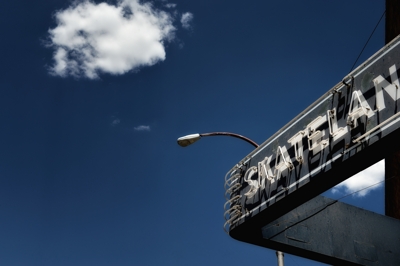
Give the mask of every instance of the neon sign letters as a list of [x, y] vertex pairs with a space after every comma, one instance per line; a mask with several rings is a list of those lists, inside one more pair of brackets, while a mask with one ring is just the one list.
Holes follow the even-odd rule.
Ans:
[[[346, 179], [370, 163], [379, 159], [378, 153], [392, 144], [395, 133], [400, 134], [400, 83], [398, 78], [400, 70], [400, 39], [397, 38], [379, 51], [311, 105], [237, 164], [227, 173], [225, 185], [227, 201], [225, 205], [225, 228], [231, 230], [239, 227], [249, 219], [261, 214], [273, 217], [276, 212], [268, 212], [271, 207], [276, 211], [279, 206], [285, 208], [297, 208], [297, 198], [304, 202], [308, 196], [301, 193], [309, 193], [315, 196]], [[382, 146], [379, 151], [376, 146]]]
[[[368, 119], [375, 115], [375, 112], [381, 111], [386, 107], [383, 92], [385, 90], [393, 101], [397, 101], [400, 97], [398, 90], [400, 86], [398, 78], [396, 64], [388, 68], [391, 76], [392, 84], [380, 75], [372, 81], [375, 88], [376, 105], [377, 109], [373, 110], [364, 97], [362, 92], [359, 90], [354, 91], [351, 96], [349, 111], [346, 118], [347, 126], [341, 127], [338, 126], [336, 108], [327, 111], [326, 116], [319, 116], [306, 126], [305, 130], [299, 131], [287, 141], [293, 148], [295, 152], [294, 157], [299, 165], [304, 163], [303, 154], [303, 138], [307, 139], [308, 149], [314, 156], [329, 146], [330, 141], [336, 142], [346, 134], [355, 129], [359, 126], [358, 120], [364, 116]], [[249, 184], [250, 189], [244, 194], [247, 198], [251, 198], [256, 194], [259, 189], [264, 189], [268, 183], [272, 184], [280, 178], [283, 172], [295, 170], [294, 163], [292, 162], [285, 145], [277, 147], [275, 163], [274, 168], [271, 168], [271, 162], [273, 155], [267, 156], [255, 166], [251, 167], [245, 172], [244, 181]], [[328, 126], [330, 139], [327, 132], [319, 128], [328, 121]], [[254, 181], [249, 177], [257, 173], [259, 177]], [[352, 141], [359, 142], [360, 138]]]

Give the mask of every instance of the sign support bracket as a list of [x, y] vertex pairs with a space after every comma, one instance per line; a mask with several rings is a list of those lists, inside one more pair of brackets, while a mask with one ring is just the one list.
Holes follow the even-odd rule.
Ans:
[[382, 215], [331, 199], [321, 196], [316, 197], [277, 219], [262, 227], [262, 246], [307, 258], [334, 265], [400, 265], [400, 221], [391, 217]]

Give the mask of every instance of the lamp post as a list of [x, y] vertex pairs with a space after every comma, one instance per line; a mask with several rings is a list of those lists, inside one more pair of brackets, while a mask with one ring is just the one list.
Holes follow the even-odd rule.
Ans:
[[241, 139], [251, 144], [255, 147], [257, 148], [259, 145], [255, 142], [248, 138], [241, 135], [235, 133], [225, 132], [212, 132], [210, 133], [192, 134], [181, 137], [177, 139], [178, 144], [183, 147], [185, 147], [192, 144], [198, 140], [203, 137], [212, 136], [229, 136]]
[[[256, 148], [260, 146], [257, 143], [250, 139], [241, 135], [235, 133], [225, 132], [213, 132], [209, 133], [203, 133], [199, 134], [199, 133], [187, 135], [179, 138], [178, 137], [177, 142], [181, 147], [185, 147], [190, 145], [199, 140], [200, 138], [210, 136], [228, 136], [238, 138], [243, 140], [249, 143], [255, 147]], [[283, 252], [279, 251], [276, 251], [277, 260], [278, 262], [278, 266], [284, 266], [284, 259], [283, 261], [284, 256]]]

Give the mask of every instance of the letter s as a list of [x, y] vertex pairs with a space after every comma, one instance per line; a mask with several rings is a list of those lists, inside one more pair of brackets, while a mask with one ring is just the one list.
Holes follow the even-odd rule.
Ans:
[[244, 177], [244, 181], [247, 182], [250, 187], [249, 191], [244, 194], [247, 198], [252, 198], [257, 192], [259, 188], [259, 185], [258, 180], [253, 180], [248, 177], [250, 177], [257, 173], [257, 167], [253, 166], [254, 167], [250, 167], [246, 172]]

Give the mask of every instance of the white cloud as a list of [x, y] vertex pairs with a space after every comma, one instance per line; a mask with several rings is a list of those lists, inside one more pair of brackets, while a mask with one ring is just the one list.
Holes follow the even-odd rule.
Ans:
[[167, 8], [174, 8], [178, 5], [177, 4], [169, 3], [165, 5]]
[[116, 126], [116, 125], [120, 124], [121, 120], [120, 122], [120, 119], [117, 118], [113, 119], [113, 121], [111, 123], [112, 126]]
[[138, 131], [150, 131], [150, 126], [146, 125], [141, 125], [133, 128], [135, 129], [133, 130]]
[[[383, 183], [370, 187], [372, 185], [376, 184], [384, 180], [385, 175], [384, 160], [382, 160], [350, 178], [339, 184], [331, 189], [332, 193], [340, 193], [349, 194], [360, 190], [360, 192], [354, 194], [354, 196], [362, 197], [368, 194], [372, 190], [382, 187]], [[367, 189], [362, 190], [361, 189], [368, 187]]]
[[97, 78], [100, 72], [118, 75], [146, 66], [150, 66], [166, 59], [164, 43], [173, 40], [176, 29], [173, 25], [173, 17], [170, 13], [156, 9], [149, 3], [144, 3], [138, 0], [121, 0], [115, 5], [104, 3], [97, 4], [87, 0], [76, 2], [67, 9], [56, 12], [55, 17], [57, 24], [55, 28], [49, 30], [50, 47], [54, 48], [54, 64], [50, 69], [51, 74], [63, 77], [71, 75], [77, 77], [84, 76], [91, 79]]
[[183, 14], [182, 13], [181, 19], [182, 27], [186, 29], [188, 29], [192, 26], [190, 26], [190, 22], [192, 21], [194, 17], [192, 13], [188, 12], [187, 12]]

